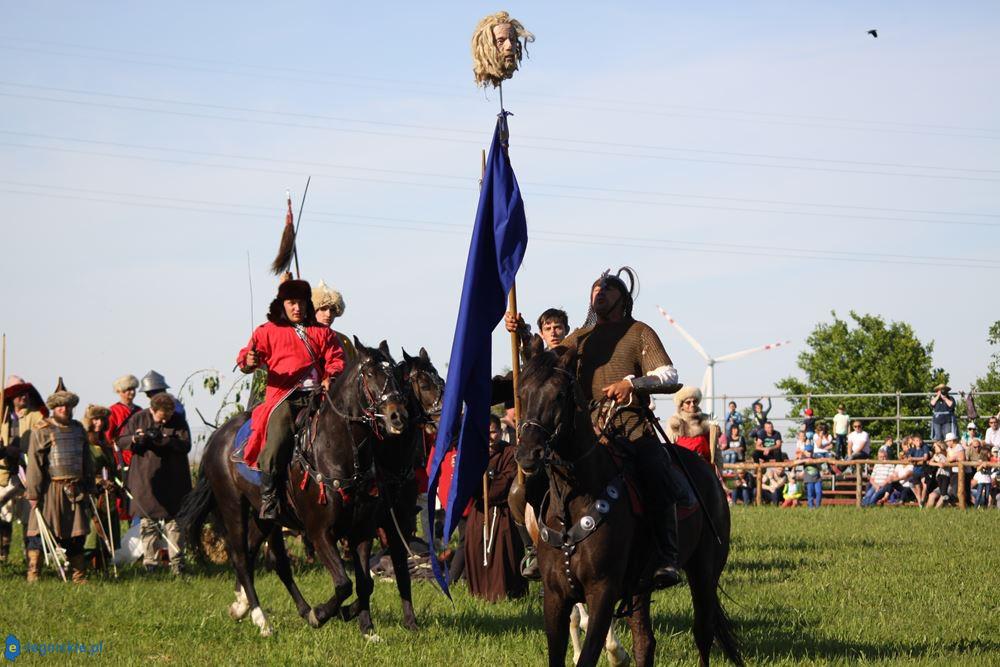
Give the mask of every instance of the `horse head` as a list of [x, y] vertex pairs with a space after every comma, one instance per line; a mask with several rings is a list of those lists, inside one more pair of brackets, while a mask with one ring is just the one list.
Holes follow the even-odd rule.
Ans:
[[569, 463], [575, 458], [572, 445], [578, 402], [578, 387], [575, 377], [577, 348], [560, 346], [548, 351], [543, 351], [541, 339], [536, 335], [529, 346], [530, 358], [521, 372], [518, 392], [521, 406], [516, 459], [525, 474], [534, 475], [541, 467]]
[[445, 384], [430, 359], [426, 350], [422, 346], [417, 356], [411, 356], [403, 349], [403, 361], [399, 366], [401, 373], [399, 379], [406, 394], [412, 398], [412, 405], [423, 414], [418, 415], [412, 414], [411, 417], [421, 422], [426, 429], [434, 429], [441, 413], [443, 397]]
[[[358, 355], [357, 364], [344, 375], [354, 375], [354, 391], [353, 402], [362, 414], [376, 424], [380, 423], [388, 434], [395, 435], [402, 433], [408, 422], [408, 415], [405, 405], [405, 401], [394, 372], [396, 364], [392, 358], [386, 341], [382, 341], [378, 348], [365, 347], [355, 336], [354, 341]], [[349, 382], [350, 378], [345, 378], [344, 382]]]

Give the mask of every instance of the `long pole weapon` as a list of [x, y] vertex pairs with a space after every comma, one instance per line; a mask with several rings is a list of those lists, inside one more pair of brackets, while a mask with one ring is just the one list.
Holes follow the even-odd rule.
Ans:
[[[88, 496], [92, 511], [92, 520], [97, 534], [103, 543], [111, 559], [113, 567], [114, 577], [118, 578], [117, 568], [114, 564], [114, 549], [110, 538], [107, 532], [101, 524], [100, 516], [100, 512], [95, 500], [92, 496]], [[108, 528], [111, 528], [110, 523]]]
[[[6, 377], [6, 334], [2, 333], [2, 356], [0, 356], [0, 381], [5, 381]], [[5, 392], [0, 391], [0, 424], [6, 424], [7, 422]]]
[[295, 225], [295, 244], [293, 247], [293, 255], [296, 275], [296, 279], [300, 279], [299, 261], [297, 251], [297, 238], [305, 201], [308, 191], [309, 185], [311, 181], [311, 174], [307, 179], [302, 198], [300, 201], [300, 207], [297, 219]]
[[36, 504], [35, 512], [38, 523], [39, 532], [43, 542], [43, 546], [47, 544], [48, 549], [63, 581], [67, 581], [65, 572], [58, 549], [59, 549], [48, 527], [38, 506]]

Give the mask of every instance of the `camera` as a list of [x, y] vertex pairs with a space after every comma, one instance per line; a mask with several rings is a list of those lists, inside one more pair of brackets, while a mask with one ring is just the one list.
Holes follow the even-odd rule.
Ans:
[[151, 427], [144, 431], [144, 438], [147, 443], [157, 444], [161, 441], [163, 436], [162, 432], [159, 428], [155, 427]]

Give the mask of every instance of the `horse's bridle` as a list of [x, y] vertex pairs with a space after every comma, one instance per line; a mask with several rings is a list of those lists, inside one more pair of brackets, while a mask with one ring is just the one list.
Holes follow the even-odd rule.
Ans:
[[[359, 362], [356, 378], [358, 393], [367, 401], [367, 405], [360, 405], [361, 416], [357, 417], [346, 413], [334, 403], [330, 392], [325, 392], [326, 399], [335, 412], [342, 417], [351, 421], [361, 422], [369, 426], [377, 437], [381, 439], [377, 420], [386, 416], [383, 412], [386, 404], [394, 399], [402, 405], [403, 401], [401, 392], [396, 384], [392, 366], [388, 361], [369, 358]], [[376, 368], [381, 367], [386, 375], [386, 379], [381, 388], [376, 391], [372, 389], [365, 376], [365, 368]]]
[[[417, 368], [408, 371], [408, 377], [404, 377], [404, 382], [410, 382], [411, 386], [417, 399], [416, 403], [420, 406], [423, 416], [423, 423], [434, 423], [434, 419], [440, 416], [443, 408], [443, 397], [445, 385], [444, 380], [437, 374], [425, 369]], [[437, 396], [434, 402], [429, 409], [425, 407], [419, 397], [420, 391], [414, 388], [414, 384], [415, 378], [420, 375], [424, 376], [435, 388], [437, 392]]]
[[561, 419], [552, 431], [535, 419], [522, 419], [518, 425], [517, 438], [520, 439], [527, 428], [532, 427], [542, 432], [546, 437], [542, 445], [542, 451], [541, 464], [547, 468], [562, 467], [572, 470], [573, 462], [565, 459], [557, 453], [554, 446], [563, 436], [566, 431], [565, 426], [566, 414], [570, 420], [574, 418], [575, 409], [579, 404], [576, 393], [577, 381], [573, 373], [565, 369], [556, 367], [555, 371], [563, 374], [570, 379], [556, 396], [556, 402], [563, 403], [563, 407], [567, 407], [567, 402], [571, 403], [569, 410], [564, 410], [565, 414], [560, 414]]

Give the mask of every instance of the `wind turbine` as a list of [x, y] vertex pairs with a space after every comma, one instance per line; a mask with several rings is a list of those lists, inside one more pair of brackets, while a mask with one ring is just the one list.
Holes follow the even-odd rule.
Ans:
[[698, 353], [705, 360], [707, 367], [703, 378], [702, 389], [703, 397], [711, 399], [711, 416], [715, 415], [714, 408], [715, 404], [714, 383], [715, 365], [722, 362], [735, 360], [752, 354], [777, 348], [790, 343], [788, 340], [769, 344], [740, 351], [714, 358], [709, 355], [698, 341], [692, 336], [669, 314], [662, 307], [657, 306], [660, 313], [682, 336]]

